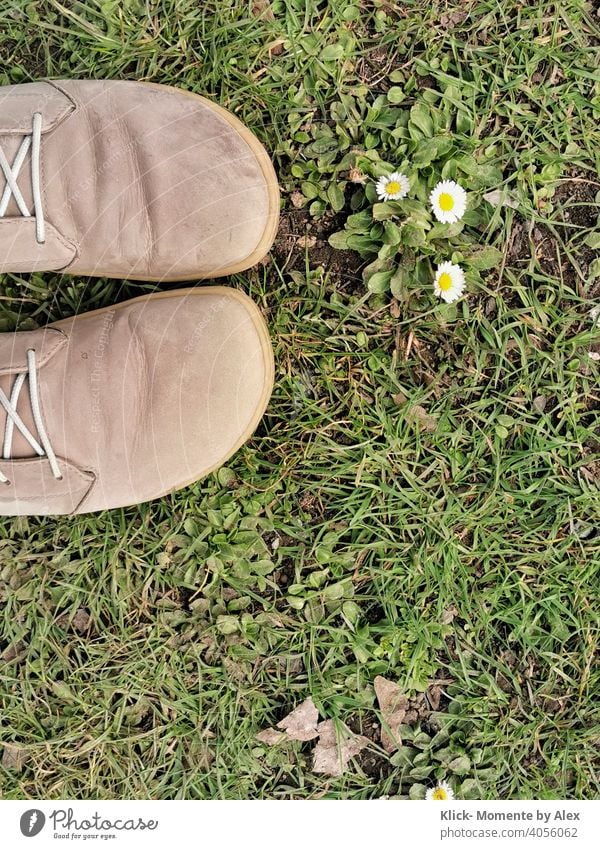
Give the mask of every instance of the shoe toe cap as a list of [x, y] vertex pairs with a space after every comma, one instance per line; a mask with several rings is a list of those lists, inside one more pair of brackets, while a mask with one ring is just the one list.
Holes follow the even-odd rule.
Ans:
[[154, 469], [153, 479], [162, 492], [196, 480], [226, 461], [253, 433], [264, 411], [272, 389], [273, 377], [272, 351], [266, 326], [257, 308], [249, 298], [234, 290], [221, 289], [188, 294], [170, 307], [160, 321], [146, 330], [144, 343], [148, 384], [148, 415], [144, 445], [138, 444], [136, 466], [142, 466], [140, 447], [148, 469]]

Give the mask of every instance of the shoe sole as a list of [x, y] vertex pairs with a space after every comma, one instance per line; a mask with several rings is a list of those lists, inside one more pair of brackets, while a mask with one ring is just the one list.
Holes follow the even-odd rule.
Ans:
[[[124, 279], [135, 281], [176, 282], [216, 278], [241, 272], [253, 266], [268, 253], [275, 239], [279, 223], [280, 192], [276, 174], [268, 153], [256, 136], [235, 116], [226, 109], [202, 96], [176, 87], [157, 83], [140, 82], [140, 84], [157, 88], [163, 90], [168, 89], [180, 95], [182, 94], [201, 102], [224, 119], [248, 145], [257, 159], [267, 186], [269, 211], [267, 217], [267, 225], [258, 244], [252, 253], [242, 261], [215, 270], [209, 274], [194, 276], [126, 275]], [[113, 274], [107, 275], [102, 270], [96, 269], [92, 271], [77, 271], [77, 276], [109, 277], [114, 278]]]
[[[265, 320], [257, 306], [251, 298], [237, 289], [220, 286], [199, 287], [158, 292], [140, 296], [113, 306], [101, 308], [81, 314], [76, 320], [83, 321], [87, 318], [120, 309], [135, 303], [141, 303], [156, 299], [191, 296], [202, 297], [212, 294], [231, 298], [243, 304], [250, 316], [260, 341], [265, 372], [265, 380], [262, 394], [253, 416], [248, 426], [233, 448], [207, 470], [190, 479], [179, 483], [152, 497], [149, 501], [164, 497], [172, 493], [189, 486], [204, 478], [219, 468], [231, 458], [254, 433], [264, 414], [273, 390], [274, 382], [274, 357], [269, 333]], [[63, 325], [71, 324], [74, 319], [68, 318], [53, 323], [48, 326], [59, 328]], [[148, 502], [132, 502], [131, 504], [119, 506], [126, 507]], [[108, 507], [104, 509], [119, 509]], [[86, 513], [84, 508], [81, 513]]]

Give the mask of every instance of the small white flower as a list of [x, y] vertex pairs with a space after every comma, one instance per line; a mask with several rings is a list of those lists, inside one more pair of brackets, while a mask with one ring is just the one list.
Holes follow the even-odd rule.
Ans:
[[437, 184], [430, 195], [430, 201], [434, 214], [438, 221], [445, 223], [454, 223], [462, 218], [466, 210], [466, 191], [456, 182], [447, 180]]
[[408, 178], [405, 174], [398, 172], [393, 172], [392, 174], [380, 177], [376, 185], [376, 191], [380, 200], [399, 200], [407, 196], [410, 187], [410, 183]]
[[465, 286], [464, 272], [460, 266], [449, 262], [443, 262], [437, 269], [434, 281], [434, 291], [437, 297], [441, 297], [446, 303], [451, 303], [460, 298], [463, 293]]
[[440, 781], [434, 788], [429, 788], [426, 793], [426, 800], [449, 801], [454, 799], [454, 793], [448, 783], [444, 781]]

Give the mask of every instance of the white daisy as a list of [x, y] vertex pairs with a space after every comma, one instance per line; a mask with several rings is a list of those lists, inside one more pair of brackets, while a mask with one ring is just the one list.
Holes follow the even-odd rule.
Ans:
[[376, 184], [376, 191], [380, 200], [399, 200], [407, 196], [410, 187], [410, 183], [408, 178], [405, 174], [398, 172], [393, 172], [392, 174], [380, 177]]
[[449, 262], [443, 262], [437, 269], [434, 281], [434, 291], [437, 297], [441, 297], [446, 303], [451, 303], [460, 298], [463, 293], [465, 286], [464, 272], [460, 266]]
[[433, 788], [429, 788], [426, 793], [425, 800], [449, 801], [454, 799], [454, 793], [449, 784], [445, 781], [441, 781]]
[[438, 221], [451, 224], [456, 222], [462, 218], [466, 210], [466, 192], [459, 184], [453, 181], [447, 180], [437, 184], [430, 195], [430, 201], [434, 214]]

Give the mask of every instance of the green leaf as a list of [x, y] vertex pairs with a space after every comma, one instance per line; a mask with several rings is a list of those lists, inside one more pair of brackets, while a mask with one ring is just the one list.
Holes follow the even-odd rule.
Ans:
[[348, 248], [358, 251], [360, 253], [377, 253], [378, 249], [378, 245], [371, 239], [367, 236], [363, 236], [352, 233], [348, 235]]
[[503, 258], [503, 252], [492, 246], [484, 246], [471, 254], [466, 258], [466, 262], [473, 268], [480, 271], [499, 267]]
[[462, 108], [458, 113], [456, 119], [456, 127], [458, 132], [462, 134], [468, 135], [472, 133], [474, 126], [474, 121], [472, 115], [464, 110]]
[[585, 244], [594, 250], [600, 250], [600, 230], [589, 233], [583, 240]]
[[419, 766], [411, 769], [409, 773], [410, 777], [415, 779], [420, 780], [428, 778], [431, 773], [434, 769], [434, 764], [426, 764], [428, 765]]
[[497, 417], [498, 423], [508, 428], [514, 426], [515, 422], [514, 418], [508, 415], [502, 414]]
[[221, 485], [225, 487], [231, 487], [235, 483], [237, 478], [235, 472], [227, 467], [223, 466], [218, 470], [217, 475], [218, 480]]
[[478, 166], [473, 174], [473, 180], [472, 184], [473, 188], [484, 188], [490, 186], [497, 186], [502, 182], [503, 176], [501, 171], [495, 166], [491, 165], [482, 164]]
[[71, 689], [65, 683], [60, 681], [56, 681], [51, 683], [51, 687], [53, 691], [58, 698], [63, 701], [77, 701], [77, 698]]
[[443, 136], [419, 142], [418, 146], [412, 158], [413, 164], [419, 167], [424, 167], [446, 155], [452, 147], [453, 141], [449, 138]]
[[354, 624], [360, 620], [361, 616], [361, 609], [355, 602], [351, 601], [345, 601], [342, 606], [342, 612], [345, 617], [350, 623]]
[[426, 242], [426, 237], [425, 232], [422, 228], [412, 224], [407, 224], [402, 227], [401, 233], [402, 243], [405, 245], [412, 247], [418, 247], [424, 245]]
[[328, 45], [320, 52], [319, 58], [323, 61], [335, 61], [341, 59], [344, 55], [344, 46], [340, 43]]
[[399, 300], [403, 300], [406, 296], [407, 292], [408, 272], [406, 268], [400, 265], [390, 280], [390, 290], [393, 296]]
[[372, 223], [372, 216], [370, 210], [363, 210], [360, 212], [349, 215], [346, 221], [346, 228], [349, 230], [364, 234], [368, 231]]
[[393, 275], [393, 271], [383, 271], [381, 272], [377, 272], [370, 277], [367, 284], [369, 291], [376, 294], [380, 294], [389, 291], [390, 281]]
[[329, 185], [327, 192], [327, 197], [331, 205], [335, 212], [338, 212], [342, 210], [345, 204], [345, 198], [343, 189], [340, 184], [333, 183]]
[[416, 783], [410, 786], [409, 793], [409, 800], [424, 800], [426, 795], [427, 788], [424, 784]]
[[217, 630], [223, 635], [230, 635], [237, 632], [240, 624], [238, 619], [235, 616], [221, 615], [217, 617]]
[[322, 215], [325, 211], [327, 206], [325, 202], [321, 200], [314, 200], [310, 205], [309, 212], [312, 217], [318, 217]]
[[600, 277], [600, 258], [597, 258], [591, 263], [589, 268], [589, 272], [588, 272], [590, 280], [593, 280]]
[[469, 757], [464, 755], [458, 757], [451, 761], [448, 768], [452, 772], [457, 775], [465, 775], [470, 771], [471, 767], [471, 763]]
[[554, 162], [550, 162], [543, 166], [540, 173], [540, 178], [542, 182], [552, 182], [558, 179], [562, 172], [563, 165], [559, 160]]
[[401, 767], [406, 767], [414, 762], [418, 750], [404, 745], [395, 753], [394, 753], [390, 759], [390, 763], [394, 766]]
[[390, 202], [384, 202], [382, 203], [375, 203], [372, 208], [372, 216], [375, 221], [383, 221], [392, 217], [396, 214]]
[[404, 101], [405, 97], [404, 92], [402, 88], [398, 86], [392, 86], [388, 91], [386, 95], [389, 103], [398, 104]]
[[431, 138], [434, 132], [434, 126], [430, 111], [424, 103], [417, 103], [410, 109], [409, 130], [411, 137], [418, 142], [422, 137]]
[[331, 584], [324, 588], [323, 593], [323, 598], [329, 601], [334, 600], [338, 600], [344, 597], [345, 593], [345, 586], [343, 582], [337, 582], [339, 583]]
[[320, 187], [318, 183], [308, 182], [310, 181], [304, 181], [301, 185], [301, 189], [302, 193], [307, 199], [312, 200], [318, 197], [320, 193]]
[[338, 231], [330, 235], [328, 239], [329, 244], [335, 249], [340, 250], [347, 250], [349, 246], [348, 244], [348, 240], [351, 234], [346, 231]]
[[481, 798], [482, 792], [478, 782], [474, 779], [469, 778], [463, 781], [458, 795], [463, 799], [468, 800], [477, 800]]
[[389, 245], [398, 245], [401, 241], [401, 230], [393, 221], [386, 221], [384, 225], [384, 230], [383, 243]]

